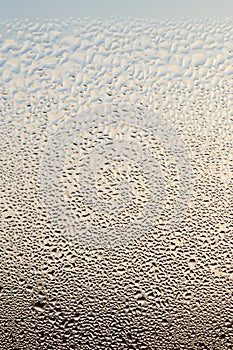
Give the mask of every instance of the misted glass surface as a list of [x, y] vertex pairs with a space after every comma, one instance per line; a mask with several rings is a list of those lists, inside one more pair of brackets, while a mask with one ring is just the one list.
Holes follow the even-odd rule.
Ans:
[[0, 192], [1, 225], [0, 230], [0, 349], [7, 350], [161, 349], [233, 349], [233, 233], [232, 132], [233, 110], [233, 28], [231, 19], [153, 20], [112, 18], [108, 20], [71, 19], [67, 20], [22, 20], [6, 21], [1, 24], [0, 49]]

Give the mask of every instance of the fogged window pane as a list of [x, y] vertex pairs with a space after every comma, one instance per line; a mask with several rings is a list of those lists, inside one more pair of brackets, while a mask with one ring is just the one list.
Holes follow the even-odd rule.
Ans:
[[233, 277], [232, 240], [232, 100], [233, 52], [231, 20], [202, 19], [196, 20], [122, 20], [118, 18], [104, 21], [83, 19], [3, 22], [1, 26], [0, 51], [1, 214], [0, 307], [0, 343], [3, 350], [68, 349], [232, 349], [232, 281]]

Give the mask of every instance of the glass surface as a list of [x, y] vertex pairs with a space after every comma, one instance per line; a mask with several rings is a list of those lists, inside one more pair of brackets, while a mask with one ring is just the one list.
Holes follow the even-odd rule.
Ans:
[[233, 335], [232, 303], [233, 257], [232, 209], [233, 205], [232, 160], [233, 32], [232, 19], [122, 19], [118, 17], [104, 20], [86, 19], [9, 20], [1, 23], [0, 52], [0, 186], [1, 200], [0, 253], [0, 350], [143, 349], [232, 349]]

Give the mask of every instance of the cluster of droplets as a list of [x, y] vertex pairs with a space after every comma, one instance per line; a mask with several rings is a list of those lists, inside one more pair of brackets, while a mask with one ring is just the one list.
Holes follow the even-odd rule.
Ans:
[[147, 109], [135, 108], [129, 105], [117, 106], [106, 105], [88, 110], [68, 119], [57, 127], [50, 136], [46, 147], [41, 165], [41, 179], [45, 202], [55, 226], [63, 226], [63, 233], [83, 244], [90, 244], [96, 248], [100, 246], [107, 246], [122, 245], [133, 239], [134, 240], [149, 227], [156, 227], [161, 217], [166, 216], [166, 226], [173, 226], [180, 221], [186, 209], [190, 192], [191, 171], [186, 148], [173, 128], [157, 114]]
[[29, 20], [2, 23], [0, 39], [0, 163], [1, 218], [0, 237], [0, 346], [2, 350], [133, 349], [233, 349], [232, 300], [233, 261], [232, 250], [233, 241], [232, 122], [233, 70], [232, 21], [211, 19], [195, 20], [117, 20], [51, 20], [34, 22]]

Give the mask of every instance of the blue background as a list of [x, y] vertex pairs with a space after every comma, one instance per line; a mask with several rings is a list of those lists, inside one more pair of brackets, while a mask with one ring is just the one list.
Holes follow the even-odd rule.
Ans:
[[233, 0], [35, 0], [0, 0], [0, 20], [7, 19], [31, 17], [36, 18], [57, 17], [62, 18], [71, 17], [80, 17], [103, 18], [119, 15], [125, 17], [153, 17], [157, 18], [166, 17], [210, 17], [214, 16], [219, 17], [232, 17], [233, 13]]

